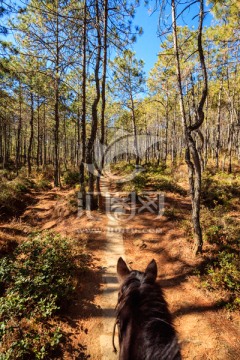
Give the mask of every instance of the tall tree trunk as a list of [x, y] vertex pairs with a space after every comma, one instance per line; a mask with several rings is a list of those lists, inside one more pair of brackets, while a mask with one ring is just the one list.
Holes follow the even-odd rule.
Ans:
[[5, 119], [3, 127], [3, 155], [2, 166], [4, 170], [7, 162], [7, 128], [6, 121], [7, 123], [7, 119], [5, 116]]
[[231, 121], [229, 125], [229, 129], [228, 144], [228, 155], [229, 159], [228, 168], [228, 172], [229, 174], [232, 173], [232, 150], [233, 134], [233, 127], [232, 114], [231, 117]]
[[217, 118], [217, 128], [216, 141], [215, 156], [215, 160], [216, 168], [219, 169], [219, 159], [220, 143], [221, 125], [221, 109], [222, 99], [223, 81], [223, 74], [222, 76], [219, 90], [218, 99]]
[[80, 151], [80, 132], [81, 118], [80, 101], [80, 92], [78, 88], [78, 99], [77, 116], [77, 133], [76, 150], [76, 158], [75, 163], [77, 169], [80, 165], [79, 163]]
[[198, 30], [198, 51], [203, 77], [203, 87], [201, 97], [197, 109], [194, 124], [187, 125], [186, 113], [184, 103], [182, 84], [180, 60], [179, 51], [176, 18], [176, 13], [175, 0], [171, 0], [174, 46], [176, 62], [177, 76], [180, 99], [180, 106], [185, 137], [186, 145], [186, 162], [188, 166], [190, 190], [192, 203], [192, 216], [195, 239], [195, 246], [194, 250], [196, 254], [202, 252], [202, 246], [203, 242], [202, 237], [202, 232], [200, 222], [200, 207], [201, 185], [201, 166], [199, 154], [197, 150], [196, 143], [192, 136], [192, 132], [198, 130], [204, 120], [204, 115], [203, 108], [207, 95], [207, 75], [202, 45], [202, 28], [204, 9], [203, 0], [200, 0], [199, 25]]
[[207, 96], [206, 103], [206, 114], [205, 118], [206, 118], [205, 122], [204, 133], [204, 140], [205, 138], [204, 145], [204, 169], [206, 168], [208, 160], [208, 153], [209, 145], [210, 133], [208, 125], [208, 114], [209, 100]]
[[136, 119], [135, 112], [135, 106], [133, 98], [131, 93], [130, 99], [131, 101], [131, 108], [132, 122], [133, 126], [134, 140], [134, 144], [136, 155], [136, 165], [137, 167], [140, 163], [139, 151], [139, 147], [137, 133]]
[[59, 159], [59, 93], [58, 78], [56, 78], [55, 83], [56, 81], [55, 88], [55, 103], [54, 107], [55, 117], [54, 139], [54, 186], [58, 187], [60, 184], [60, 178]]
[[37, 156], [36, 154], [37, 162], [37, 169], [39, 169], [40, 155], [40, 97], [38, 93], [37, 104]]
[[[106, 94], [106, 83], [107, 61], [107, 47], [108, 31], [107, 33], [108, 27], [108, 0], [104, 0], [104, 25], [103, 46], [103, 64], [102, 85], [102, 90], [101, 97], [102, 101], [101, 112], [101, 129], [100, 144], [101, 158], [100, 169], [102, 172], [104, 165], [104, 153], [103, 148], [105, 140], [105, 115], [106, 97], [105, 92]], [[98, 176], [97, 181], [97, 190], [100, 194], [100, 176]], [[100, 208], [102, 204], [100, 204], [101, 200], [99, 197], [99, 206]]]
[[[234, 111], [235, 92], [235, 88], [234, 86], [232, 93], [230, 90], [229, 72], [228, 65], [226, 70], [227, 76], [228, 92], [229, 104], [229, 108], [230, 118], [228, 142], [227, 141], [228, 155], [229, 160], [228, 167], [228, 173], [232, 173], [232, 157], [233, 149], [232, 147], [233, 143], [234, 127], [235, 109]], [[234, 72], [234, 82], [237, 82], [237, 66]]]
[[80, 166], [80, 189], [82, 197], [82, 203], [81, 205], [84, 209], [86, 205], [85, 200], [86, 189], [85, 188], [85, 167], [84, 165], [86, 161], [86, 54], [87, 48], [86, 50], [87, 40], [87, 9], [86, 0], [84, 2], [84, 8], [83, 31], [83, 46], [82, 69], [82, 105], [81, 126], [81, 130], [82, 152], [82, 156]]
[[[96, 21], [97, 39], [97, 50], [95, 68], [94, 72], [95, 88], [96, 92], [94, 100], [92, 106], [92, 118], [91, 131], [87, 146], [87, 154], [86, 159], [89, 166], [93, 166], [94, 158], [94, 144], [96, 137], [98, 125], [98, 105], [100, 98], [100, 83], [99, 76], [101, 56], [101, 34], [100, 27], [99, 8], [99, 4], [98, 0], [95, 0]], [[89, 205], [92, 210], [93, 203], [94, 181], [94, 174], [89, 170], [89, 181], [88, 181], [90, 197], [89, 196], [90, 201]]]
[[43, 110], [43, 168], [46, 168], [47, 160], [47, 143], [46, 139], [47, 141], [46, 130], [46, 103], [44, 99]]
[[54, 108], [55, 118], [54, 139], [54, 186], [56, 187], [60, 186], [60, 175], [59, 154], [59, 90], [60, 80], [59, 59], [60, 54], [59, 41], [59, 24], [58, 3], [57, 1], [56, 8], [56, 53], [55, 74], [55, 103]]
[[34, 98], [33, 93], [31, 88], [30, 98], [31, 100], [31, 112], [29, 126], [30, 124], [30, 135], [28, 149], [27, 157], [28, 171], [28, 176], [32, 175], [31, 174], [32, 166], [31, 162], [32, 150], [33, 139], [34, 133], [34, 129], [33, 125], [34, 119]]
[[0, 123], [0, 162], [2, 162], [2, 167], [3, 165], [3, 120], [1, 116], [0, 119], [1, 120]]
[[[24, 160], [24, 166], [26, 166], [27, 162], [27, 139], [25, 135], [24, 140], [24, 147], [23, 145], [24, 149], [24, 156], [23, 154]], [[25, 126], [24, 131], [26, 134], [27, 132], [27, 126]]]
[[167, 85], [167, 94], [166, 111], [166, 117], [165, 134], [165, 140], [164, 138], [165, 146], [164, 157], [163, 159], [164, 165], [165, 167], [167, 162], [168, 148], [168, 135], [169, 119], [169, 99], [168, 86], [168, 82]]
[[22, 121], [22, 93], [21, 82], [19, 82], [19, 117], [17, 133], [17, 137], [16, 152], [16, 162], [15, 160], [17, 175], [18, 173], [20, 161], [20, 155], [21, 139]]
[[67, 170], [67, 139], [66, 124], [66, 116], [65, 112], [63, 118], [63, 122], [64, 138], [64, 166], [66, 172]]
[[176, 100], [174, 103], [174, 113], [173, 117], [172, 132], [172, 165], [175, 166], [176, 166], [177, 156], [177, 145], [176, 128]]

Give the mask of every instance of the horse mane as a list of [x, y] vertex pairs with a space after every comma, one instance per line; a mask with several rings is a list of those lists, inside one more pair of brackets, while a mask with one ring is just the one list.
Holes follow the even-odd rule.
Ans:
[[166, 300], [160, 285], [155, 282], [151, 276], [147, 276], [147, 273], [134, 270], [128, 273], [121, 285], [118, 297], [118, 302], [116, 308], [116, 320], [119, 330], [120, 355], [119, 359], [124, 360], [176, 360], [181, 359], [181, 357], [176, 334]]

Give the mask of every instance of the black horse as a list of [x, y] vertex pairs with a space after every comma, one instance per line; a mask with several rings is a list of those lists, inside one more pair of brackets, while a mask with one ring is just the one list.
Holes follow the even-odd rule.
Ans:
[[119, 342], [120, 349], [119, 360], [180, 360], [181, 356], [177, 338], [173, 325], [171, 316], [161, 288], [155, 281], [157, 276], [157, 264], [153, 259], [147, 267], [144, 273], [139, 271], [129, 269], [123, 259], [119, 258], [117, 266], [117, 272], [121, 286], [118, 296], [118, 302], [116, 308], [117, 313], [116, 322], [114, 327], [113, 342], [114, 350], [116, 351], [114, 340], [115, 328], [118, 324]]

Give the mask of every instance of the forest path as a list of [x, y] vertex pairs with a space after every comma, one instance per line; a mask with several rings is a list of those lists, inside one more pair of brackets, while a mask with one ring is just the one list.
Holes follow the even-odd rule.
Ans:
[[[103, 325], [103, 332], [100, 336], [100, 343], [102, 359], [105, 360], [115, 360], [119, 357], [113, 351], [112, 338], [115, 319], [115, 308], [117, 301], [119, 284], [118, 286], [118, 280], [116, 274], [116, 265], [119, 257], [124, 255], [123, 236], [121, 232], [117, 231], [119, 226], [119, 221], [109, 213], [107, 208], [107, 215], [106, 244], [103, 253], [104, 272], [102, 276], [104, 285], [100, 299], [100, 305], [102, 309]], [[109, 192], [110, 184], [108, 179], [102, 178], [100, 187], [101, 193], [106, 202], [111, 196]]]
[[[116, 276], [116, 265], [118, 257], [125, 254], [125, 258], [132, 268], [143, 270], [154, 257], [157, 262], [158, 268], [158, 279], [165, 292], [179, 337], [182, 349], [183, 360], [236, 360], [240, 358], [239, 332], [240, 318], [238, 313], [230, 313], [223, 308], [219, 308], [219, 294], [206, 292], [201, 285], [195, 272], [205, 260], [203, 256], [197, 258], [193, 257], [189, 244], [180, 225], [179, 220], [184, 217], [189, 204], [189, 199], [169, 193], [165, 195], [165, 207], [169, 209], [173, 208], [177, 210], [178, 218], [171, 217], [171, 213], [156, 220], [154, 215], [148, 212], [135, 215], [133, 219], [121, 224], [121, 228], [126, 229], [123, 233], [114, 231], [119, 225], [116, 218], [112, 218], [103, 213], [96, 213], [94, 219], [84, 217], [79, 219], [69, 208], [69, 196], [74, 195], [74, 191], [54, 189], [32, 194], [36, 201], [33, 205], [28, 207], [20, 219], [16, 219], [9, 223], [0, 223], [0, 241], [4, 236], [10, 245], [16, 239], [23, 242], [29, 232], [38, 229], [42, 230], [49, 229], [70, 237], [77, 241], [80, 249], [84, 248], [92, 254], [91, 270], [77, 287], [77, 297], [71, 305], [69, 310], [64, 319], [60, 319], [63, 328], [71, 342], [71, 346], [65, 349], [62, 359], [73, 360], [83, 360], [87, 359], [98, 360], [114, 360], [118, 357], [113, 353], [112, 344], [112, 330], [114, 322], [114, 310], [116, 303], [118, 286]], [[103, 182], [103, 193], [110, 185]], [[100, 228], [99, 234], [94, 231]]]

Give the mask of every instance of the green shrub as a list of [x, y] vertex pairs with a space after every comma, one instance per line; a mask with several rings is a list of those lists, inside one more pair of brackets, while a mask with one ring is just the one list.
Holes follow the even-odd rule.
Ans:
[[78, 171], [71, 171], [69, 170], [65, 172], [63, 176], [63, 181], [65, 185], [67, 185], [72, 186], [80, 182], [80, 175]]
[[26, 195], [34, 186], [33, 182], [26, 178], [25, 179], [21, 178], [17, 178], [12, 181], [6, 181], [1, 183], [0, 200], [0, 212], [2, 216], [12, 216], [18, 214], [21, 209], [25, 206], [27, 201]]
[[37, 190], [47, 190], [51, 189], [51, 182], [50, 184], [49, 180], [42, 178], [38, 180], [35, 183], [34, 189], [35, 188]]
[[4, 170], [0, 170], [0, 181], [7, 180], [12, 181], [10, 180], [14, 180], [17, 176], [17, 173], [15, 171], [11, 170], [3, 169]]
[[26, 193], [30, 191], [30, 189], [34, 188], [34, 182], [31, 180], [27, 178], [22, 178], [20, 177], [8, 184], [12, 186], [14, 186], [13, 187], [17, 194], [19, 194]]
[[170, 220], [174, 221], [178, 220], [178, 216], [176, 208], [172, 207], [168, 207], [170, 208], [165, 208], [163, 214], [165, 216], [169, 219], [172, 219]]
[[150, 173], [146, 173], [147, 179], [147, 184], [148, 186], [152, 186], [155, 190], [161, 191], [165, 191], [175, 193], [177, 193], [183, 196], [187, 195], [186, 194], [186, 191], [176, 183], [172, 177], [168, 175], [156, 172], [148, 172]]
[[137, 174], [134, 178], [133, 181], [134, 187], [137, 192], [144, 189], [146, 185], [147, 181], [146, 177], [144, 173], [139, 173], [141, 174]]
[[147, 172], [155, 173], [160, 174], [158, 173], [166, 174], [166, 171], [170, 170], [169, 169], [167, 170], [166, 164], [162, 163], [154, 165], [155, 164], [147, 163], [149, 164], [145, 164], [144, 167], [145, 168]]
[[238, 179], [234, 179], [232, 175], [226, 174], [223, 177], [223, 173], [213, 176], [208, 173], [204, 173], [202, 181], [202, 201], [204, 205], [210, 208], [213, 208], [219, 205], [227, 206], [231, 200], [235, 197], [240, 197], [240, 183]]
[[131, 174], [136, 168], [135, 164], [134, 163], [130, 163], [125, 161], [120, 161], [115, 164], [111, 164], [111, 170], [113, 173], [116, 172], [121, 173], [123, 175]]
[[223, 226], [219, 225], [211, 225], [206, 229], [205, 234], [207, 241], [212, 244], [216, 243], [220, 243], [223, 233]]
[[49, 181], [52, 181], [54, 177], [54, 169], [53, 165], [47, 165], [42, 169], [41, 173], [43, 178]]
[[17, 322], [2, 323], [0, 327], [0, 335], [4, 340], [0, 357], [1, 360], [27, 360], [31, 359], [35, 360], [41, 359], [45, 360], [55, 358], [55, 355], [60, 354], [60, 345], [63, 340], [63, 334], [59, 327], [51, 325], [50, 323], [46, 324], [42, 324], [34, 319], [24, 319]]
[[240, 228], [239, 221], [231, 216], [226, 212], [226, 206], [222, 205], [218, 205], [213, 209], [209, 209], [205, 207], [202, 207], [201, 212], [201, 221], [203, 232], [204, 240], [212, 244], [225, 245], [223, 246], [238, 244], [240, 240]]
[[0, 178], [1, 180], [8, 179], [8, 171], [5, 169], [1, 169], [0, 172]]
[[28, 301], [27, 311], [37, 313], [40, 315], [43, 314], [42, 310], [48, 298], [51, 304], [54, 296], [54, 302], [58, 307], [73, 290], [71, 283], [67, 281], [71, 274], [73, 269], [73, 265], [71, 259], [71, 252], [69, 246], [65, 240], [53, 235], [49, 234], [42, 240], [40, 235], [32, 240], [25, 242], [14, 251], [12, 258], [2, 258], [0, 269], [4, 266], [5, 270], [0, 271], [4, 275], [0, 277], [0, 281], [4, 283], [7, 277], [7, 289], [6, 296], [1, 299], [5, 304], [9, 297], [11, 304], [14, 295], [21, 296]]
[[226, 303], [226, 308], [231, 311], [237, 310], [240, 309], [240, 297], [237, 297], [235, 298], [230, 302], [227, 304]]
[[202, 270], [202, 275], [201, 277], [203, 286], [210, 290], [223, 290], [230, 294], [229, 300], [226, 307], [231, 310], [235, 310], [239, 305], [238, 301], [240, 288], [239, 284], [240, 272], [240, 262], [239, 249], [240, 233], [239, 222], [234, 218], [226, 214], [226, 207], [223, 205], [218, 205], [212, 210], [205, 208], [202, 209], [202, 224], [204, 240], [215, 246], [209, 248], [209, 258]]
[[78, 210], [78, 191], [74, 191], [74, 193], [73, 193], [69, 195], [68, 194], [67, 201], [67, 205], [70, 211], [74, 213]]
[[209, 276], [207, 282], [210, 287], [217, 288], [224, 288], [232, 292], [236, 293], [240, 291], [240, 286], [239, 282], [240, 274], [240, 258], [239, 254], [230, 253], [226, 249], [218, 254], [218, 256], [212, 265], [208, 265], [207, 272]]
[[166, 169], [162, 166], [155, 167], [148, 165], [143, 166], [146, 170], [136, 175], [132, 180], [122, 184], [119, 184], [118, 189], [124, 191], [131, 191], [142, 192], [140, 191], [146, 188], [150, 188], [157, 191], [177, 193], [183, 196], [187, 196], [187, 192], [180, 186], [176, 182], [169, 173], [169, 169]]
[[62, 309], [72, 298], [74, 291], [74, 284], [73, 279], [76, 267], [72, 253], [71, 247], [67, 241], [59, 236], [48, 234], [44, 236], [38, 235], [32, 239], [18, 246], [11, 257], [3, 257], [0, 261], [0, 282], [3, 293], [0, 299], [0, 315], [1, 319], [0, 336], [1, 345], [3, 350], [1, 359], [49, 359], [54, 351], [58, 349], [60, 343], [63, 339], [63, 335], [57, 326], [53, 325], [51, 319], [54, 314]]

